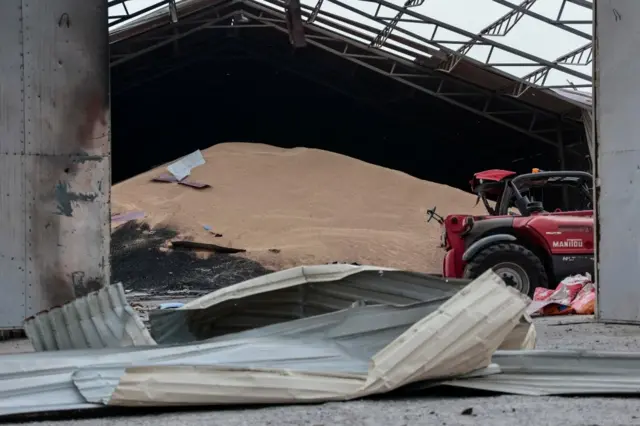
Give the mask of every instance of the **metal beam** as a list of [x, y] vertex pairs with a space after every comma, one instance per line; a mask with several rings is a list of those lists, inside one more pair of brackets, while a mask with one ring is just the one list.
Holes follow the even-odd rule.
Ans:
[[317, 16], [320, 11], [323, 4], [324, 0], [317, 0], [312, 12], [308, 17], [307, 19], [307, 23], [313, 23], [313, 22]]
[[[308, 9], [312, 12], [307, 17], [307, 23], [313, 23], [319, 14], [326, 16], [332, 15], [320, 9], [325, 4], [332, 3], [357, 14], [366, 19], [372, 20], [385, 26], [381, 32], [377, 27], [372, 30], [380, 36], [371, 43], [375, 47], [397, 50], [397, 45], [404, 45], [420, 51], [425, 51], [432, 55], [448, 54], [449, 62], [440, 67], [445, 71], [450, 71], [463, 59], [480, 66], [490, 67], [492, 71], [525, 84], [529, 84], [527, 80], [509, 74], [496, 67], [506, 68], [510, 67], [535, 66], [543, 66], [563, 72], [585, 81], [591, 81], [591, 77], [572, 68], [563, 67], [561, 63], [553, 63], [518, 50], [495, 42], [483, 36], [506, 34], [521, 18], [525, 13], [521, 11], [532, 4], [537, 0], [526, 0], [518, 6], [510, 5], [517, 8], [498, 21], [481, 37], [450, 25], [442, 23], [411, 11], [403, 6], [397, 6], [385, 0], [373, 0], [379, 7], [384, 6], [397, 11], [396, 17], [386, 18], [366, 13], [358, 8], [338, 0], [317, 0], [314, 7], [302, 5], [303, 10]], [[434, 30], [430, 37], [426, 37], [398, 26], [399, 22], [405, 21], [433, 25]], [[491, 63], [491, 54], [494, 49], [501, 49], [527, 60], [527, 63], [519, 62]], [[466, 57], [464, 53], [469, 50], [469, 45], [490, 46], [490, 53], [484, 61], [480, 61]], [[439, 28], [450, 30], [464, 36], [469, 36], [470, 42], [438, 39], [436, 35]], [[363, 19], [359, 22], [353, 21], [340, 16], [335, 16], [340, 21], [358, 26], [363, 26]], [[277, 8], [283, 8], [282, 3], [278, 0], [263, 0], [266, 4], [271, 4]], [[392, 35], [392, 30], [408, 36], [413, 40]], [[461, 48], [456, 51], [451, 49], [450, 45], [456, 43], [462, 44]], [[244, 0], [240, 2], [251, 6], [258, 3], [251, 0]], [[111, 4], [122, 4], [128, 0], [112, 0]], [[406, 0], [410, 4], [421, 4], [422, 0]], [[412, 19], [403, 19], [398, 16], [407, 14]], [[397, 41], [392, 45], [388, 44], [387, 39]], [[154, 7], [164, 3], [159, 1]], [[580, 0], [576, 0], [580, 5]], [[162, 0], [166, 2], [171, 0]]]
[[576, 29], [556, 20], [551, 19], [543, 15], [533, 12], [527, 8], [524, 8], [520, 5], [516, 5], [509, 2], [505, 0], [492, 0], [497, 3], [534, 18], [542, 22], [552, 25], [565, 31], [586, 39], [591, 41], [592, 35]]
[[155, 44], [119, 58], [111, 62], [110, 66], [112, 67], [117, 66], [164, 46], [188, 36], [199, 31], [207, 28], [212, 25], [234, 16], [238, 12], [234, 11], [231, 11], [222, 16], [218, 16], [214, 19], [205, 23], [198, 25], [194, 28], [179, 34], [171, 36], [164, 40], [156, 42]]
[[[493, 36], [505, 36], [511, 31], [524, 15], [524, 13], [518, 10], [511, 10], [505, 14], [479, 32], [478, 36], [490, 35]], [[438, 69], [451, 72], [477, 43], [477, 40], [473, 40], [461, 46], [456, 52], [458, 54], [449, 54], [446, 60], [439, 65]], [[534, 5], [537, 0], [524, 0], [520, 5], [520, 7], [528, 9]]]
[[[519, 97], [532, 87], [539, 86], [543, 86], [549, 74], [551, 67], [543, 66], [522, 77], [527, 83], [517, 83], [511, 91], [513, 96]], [[592, 63], [593, 57], [592, 41], [557, 58], [554, 63], [560, 64], [581, 65], [587, 65]], [[570, 84], [566, 86], [557, 86], [560, 87], [571, 87], [575, 86]]]
[[[508, 121], [503, 117], [510, 115], [521, 115], [524, 111], [510, 110], [496, 110], [492, 108], [497, 98], [493, 96], [484, 98], [479, 107], [471, 106], [479, 102], [463, 103], [462, 98], [474, 97], [474, 94], [449, 91], [446, 82], [440, 77], [417, 72], [411, 75], [394, 73], [398, 63], [407, 66], [414, 66], [411, 62], [398, 59], [391, 61], [391, 67], [387, 69], [366, 62], [358, 58], [344, 54], [345, 49], [337, 49], [324, 43], [315, 37], [308, 36], [307, 39], [309, 43], [321, 49], [342, 57], [347, 60], [358, 64], [375, 72], [414, 88], [433, 97], [440, 99], [450, 104], [474, 113], [545, 143], [557, 147], [556, 127], [545, 129], [536, 129], [536, 114], [528, 112], [531, 116], [526, 127], [520, 127]], [[285, 20], [277, 21], [273, 19], [265, 20], [259, 15], [246, 11], [246, 16], [269, 25], [282, 32], [287, 32]], [[343, 39], [344, 43], [366, 51], [370, 48], [359, 42]], [[321, 34], [332, 34], [321, 28], [317, 27], [313, 30]]]
[[[518, 87], [524, 87], [529, 84], [530, 76], [526, 79], [509, 74], [501, 69], [528, 66], [535, 66], [558, 70], [586, 82], [591, 82], [591, 77], [572, 68], [564, 67], [562, 62], [550, 62], [514, 48], [497, 43], [484, 36], [496, 36], [506, 34], [525, 14], [560, 27], [568, 31], [578, 31], [582, 37], [590, 37], [590, 35], [566, 26], [566, 22], [548, 18], [538, 14], [527, 13], [529, 7], [537, 0], [525, 0], [517, 6], [503, 0], [493, 0], [512, 9], [509, 13], [491, 25], [480, 36], [427, 17], [413, 11], [406, 11], [408, 7], [396, 5], [385, 0], [362, 0], [376, 3], [379, 9], [383, 6], [396, 11], [396, 16], [387, 18], [366, 13], [358, 8], [338, 0], [317, 0], [314, 7], [301, 5], [303, 9], [308, 8], [312, 11], [307, 17], [307, 23], [313, 23], [319, 14], [330, 15], [321, 9], [324, 3], [332, 3], [385, 26], [383, 30], [373, 29], [379, 35], [372, 43], [373, 47], [396, 50], [398, 44], [389, 45], [387, 39], [433, 55], [448, 54], [447, 60], [439, 66], [440, 70], [450, 72], [463, 59], [480, 66], [490, 67], [492, 71], [519, 82]], [[402, 22], [424, 23], [435, 27], [431, 37], [425, 37], [397, 25]], [[175, 17], [169, 13], [171, 0], [162, 0], [139, 12], [132, 13], [109, 25], [114, 25], [166, 4], [167, 10], [167, 20], [178, 17], [178, 7]], [[501, 49], [528, 61], [495, 63], [491, 61], [491, 55], [495, 49]], [[435, 36], [440, 28], [449, 30], [468, 37], [470, 41], [466, 42], [439, 39]], [[489, 55], [481, 61], [464, 56], [473, 45], [490, 47]], [[591, 4], [583, 0], [563, 0], [560, 15], [566, 2], [591, 9]], [[109, 6], [121, 5], [125, 8], [127, 2], [133, 0], [109, 0]], [[362, 26], [363, 19], [357, 22], [338, 16], [338, 20]], [[262, 0], [279, 8], [283, 7], [280, 0]], [[413, 39], [395, 37], [391, 31], [399, 32]], [[422, 4], [423, 0], [407, 0], [405, 4]], [[450, 48], [451, 44], [458, 43], [462, 45], [457, 51]], [[249, 6], [257, 4], [250, 0], [240, 0]], [[572, 83], [557, 87], [573, 87]], [[577, 82], [576, 87], [581, 87], [585, 85]], [[401, 18], [406, 14], [410, 19]], [[520, 92], [516, 87], [515, 92]]]
[[586, 0], [563, 0], [570, 3], [571, 3], [593, 10], [593, 3]]
[[[121, 5], [125, 11], [125, 15], [115, 15], [109, 14], [108, 18], [110, 22], [107, 26], [111, 27], [140, 16], [153, 10], [158, 9], [163, 6], [167, 6], [171, 12], [171, 5], [175, 0], [160, 0], [153, 4], [130, 14], [127, 3], [135, 0], [111, 0], [107, 3], [109, 8]], [[177, 8], [176, 10], [176, 22], [177, 20]]]
[[[347, 38], [336, 33], [332, 36], [322, 36], [326, 41], [335, 40], [354, 40], [358, 39], [371, 40], [371, 35], [366, 33], [376, 34], [375, 28], [369, 27], [358, 22], [346, 20], [345, 25], [337, 22], [341, 17], [327, 12], [323, 12], [318, 18], [320, 23], [326, 26], [332, 26], [341, 33], [347, 35]], [[405, 49], [394, 44], [394, 45], [388, 49], [394, 52], [390, 54], [387, 50], [368, 48], [365, 54], [370, 58], [375, 57], [379, 59], [387, 58], [396, 59], [403, 55], [410, 57], [416, 54], [409, 49]], [[513, 107], [528, 109], [542, 115], [549, 114], [545, 111], [540, 110], [520, 102], [515, 102]], [[483, 93], [488, 96], [493, 96], [494, 93], [482, 88], [466, 83], [469, 87], [469, 91], [475, 93]], [[258, 10], [278, 14], [279, 12], [268, 6], [264, 5], [254, 7]], [[454, 77], [445, 76], [445, 79], [451, 81], [461, 84], [461, 80]], [[418, 66], [419, 61], [404, 61], [412, 67]], [[361, 29], [363, 31], [357, 31], [353, 28]], [[390, 37], [394, 37], [393, 33]]]
[[371, 46], [377, 48], [382, 47], [387, 40], [389, 36], [396, 27], [399, 22], [407, 9], [423, 5], [425, 0], [406, 0], [401, 11], [398, 11], [396, 15], [380, 32], [371, 43]]
[[[412, 88], [479, 115], [553, 146], [558, 146], [555, 134], [560, 117], [543, 111], [505, 96], [500, 96], [459, 80], [445, 73], [437, 73], [433, 70], [421, 67], [413, 61], [370, 46], [379, 30], [372, 31], [363, 24], [343, 18], [344, 26], [336, 18], [320, 10], [313, 21], [325, 26], [330, 25], [335, 31], [308, 23], [313, 14], [314, 8], [302, 6], [302, 17], [306, 18], [305, 27], [307, 34], [307, 41], [314, 46], [337, 55], [349, 61], [384, 75]], [[240, 13], [256, 21], [281, 31], [288, 31], [284, 11], [267, 5], [250, 2], [251, 7], [229, 10], [225, 17]], [[202, 23], [179, 36], [182, 37], [215, 26], [214, 22], [203, 20], [202, 16], [195, 15], [180, 20], [181, 25], [188, 25], [192, 21]], [[167, 34], [167, 39], [159, 41], [153, 45], [132, 54], [138, 56], [172, 42], [175, 38]], [[120, 65], [132, 56], [115, 60], [112, 66]], [[402, 52], [404, 48], [393, 45], [395, 51]], [[411, 56], [411, 51], [407, 50], [403, 55]], [[360, 32], [353, 28], [364, 28]], [[360, 38], [365, 42], [355, 42]], [[575, 126], [566, 122], [565, 126]]]
[[[465, 56], [451, 49], [445, 45], [452, 42], [436, 39], [437, 30], [440, 28], [450, 31], [474, 41], [479, 45], [484, 45], [499, 49], [531, 61], [530, 65], [545, 65], [581, 79], [590, 80], [591, 77], [567, 67], [559, 65], [547, 60], [498, 42], [483, 36], [479, 36], [466, 30], [457, 27], [416, 12], [410, 9], [406, 9], [405, 14], [421, 20], [421, 23], [431, 25], [435, 27], [430, 37], [424, 37], [402, 28], [397, 27], [396, 30], [410, 35], [414, 38], [423, 42], [437, 47], [444, 52], [455, 55]], [[384, 23], [383, 19], [367, 13], [340, 0], [327, 0], [352, 12], [357, 13], [370, 19]], [[396, 11], [401, 11], [403, 7], [394, 4], [386, 0], [360, 0], [363, 1], [371, 1]], [[471, 58], [465, 57], [466, 60], [472, 63], [483, 63]], [[518, 78], [513, 76], [508, 76], [511, 78]]]

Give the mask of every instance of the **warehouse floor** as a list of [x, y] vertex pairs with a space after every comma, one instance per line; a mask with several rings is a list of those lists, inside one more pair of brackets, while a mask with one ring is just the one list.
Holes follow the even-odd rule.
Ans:
[[[256, 409], [179, 412], [133, 416], [37, 422], [41, 425], [64, 425], [85, 426], [102, 425], [143, 426], [161, 423], [165, 425], [222, 425], [227, 426], [254, 425], [315, 425], [387, 425], [391, 426], [428, 424], [437, 425], [466, 425], [491, 424], [496, 426], [520, 424], [525, 425], [546, 425], [560, 423], [566, 426], [603, 425], [607, 424], [626, 425], [636, 425], [640, 423], [640, 398], [582, 398], [505, 396], [483, 397], [457, 397], [449, 395], [443, 398], [427, 397], [381, 399], [303, 406], [286, 406]], [[609, 351], [640, 351], [640, 327], [627, 325], [608, 325], [592, 323], [592, 317], [555, 317], [535, 319], [538, 338], [537, 349], [553, 349], [558, 348]], [[0, 343], [0, 353], [29, 350], [28, 342], [23, 340]]]

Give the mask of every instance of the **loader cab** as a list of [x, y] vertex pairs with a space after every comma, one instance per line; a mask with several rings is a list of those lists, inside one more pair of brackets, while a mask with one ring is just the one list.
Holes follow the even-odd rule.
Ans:
[[471, 182], [472, 191], [478, 195], [478, 202], [482, 201], [489, 215], [496, 216], [516, 215], [523, 216], [547, 212], [560, 213], [592, 210], [592, 194], [593, 180], [590, 173], [578, 171], [542, 171], [534, 168], [531, 173], [519, 175], [511, 171], [494, 169], [481, 172], [475, 174]]
[[472, 191], [478, 196], [476, 205], [481, 200], [490, 216], [498, 215], [501, 210], [500, 206], [503, 194], [511, 178], [516, 176], [516, 172], [498, 169], [492, 169], [473, 174], [473, 178], [470, 182]]

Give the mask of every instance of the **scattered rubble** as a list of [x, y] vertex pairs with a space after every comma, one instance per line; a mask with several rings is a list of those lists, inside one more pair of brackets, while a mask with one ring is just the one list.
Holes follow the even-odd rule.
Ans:
[[197, 167], [205, 164], [205, 160], [200, 150], [196, 150], [190, 154], [183, 157], [167, 166], [167, 169], [172, 176], [178, 181], [182, 181], [191, 174], [192, 170]]
[[[292, 268], [222, 288], [184, 304], [160, 305], [150, 311], [149, 331], [140, 317], [149, 309], [127, 301], [122, 285], [114, 285], [27, 320], [25, 329], [36, 352], [0, 356], [0, 415], [126, 406], [186, 406], [343, 401], [403, 389], [403, 394], [439, 395], [454, 389], [536, 396], [551, 395], [629, 395], [640, 390], [640, 354], [565, 350], [535, 350], [536, 329], [526, 311], [531, 301], [490, 271], [471, 282], [378, 267], [334, 264]], [[459, 415], [476, 417], [475, 408], [467, 406]]]
[[224, 247], [216, 244], [199, 242], [186, 240], [172, 240], [171, 243], [172, 248], [179, 248], [195, 250], [200, 250], [209, 251], [217, 253], [234, 254], [247, 252], [245, 249], [241, 249], [229, 247]]
[[197, 189], [203, 189], [210, 188], [211, 185], [204, 183], [189, 180], [189, 179], [185, 178], [182, 180], [177, 179], [173, 176], [169, 174], [164, 173], [151, 179], [152, 182], [175, 183]]
[[[320, 265], [273, 274], [229, 287], [173, 310], [158, 310], [163, 313], [188, 312], [195, 306], [209, 306], [200, 320], [208, 319], [210, 327], [217, 328], [221, 322], [215, 319], [224, 310], [223, 301], [236, 301], [233, 310], [246, 314], [253, 312], [241, 302], [251, 297], [280, 299], [282, 290], [319, 287], [320, 296], [324, 287], [340, 281], [346, 285], [359, 276], [359, 282], [351, 286], [352, 295], [365, 294], [390, 280], [396, 282], [395, 292], [384, 295], [386, 302], [423, 294], [431, 301], [398, 305], [380, 304], [348, 307], [321, 314], [252, 328], [184, 345], [162, 345], [152, 339], [133, 309], [126, 303], [121, 285], [112, 286], [31, 319], [26, 328], [28, 337], [39, 352], [0, 356], [0, 415], [119, 406], [185, 406], [311, 402], [354, 399], [387, 392], [412, 383], [424, 383], [428, 388], [456, 376], [462, 381], [499, 373], [500, 369], [491, 363], [491, 356], [518, 324], [528, 304], [527, 297], [506, 285], [491, 270], [458, 292], [443, 279], [384, 268], [343, 265]], [[37, 379], [41, 384], [37, 392], [30, 391], [32, 382]]]

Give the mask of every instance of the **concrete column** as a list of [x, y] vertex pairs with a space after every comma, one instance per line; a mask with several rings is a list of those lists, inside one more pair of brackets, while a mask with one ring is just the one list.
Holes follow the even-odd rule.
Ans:
[[598, 286], [597, 317], [603, 321], [628, 322], [640, 323], [640, 123], [638, 112], [640, 101], [640, 58], [637, 54], [637, 47], [640, 43], [640, 33], [637, 29], [640, 18], [640, 1], [629, 0], [594, 1], [596, 9], [594, 34], [596, 38], [595, 75], [595, 132], [594, 137], [596, 180], [596, 277]]
[[24, 318], [40, 311], [66, 302], [109, 281], [110, 195], [109, 86], [107, 0], [3, 0], [0, 9], [0, 290], [0, 329], [19, 328]]

